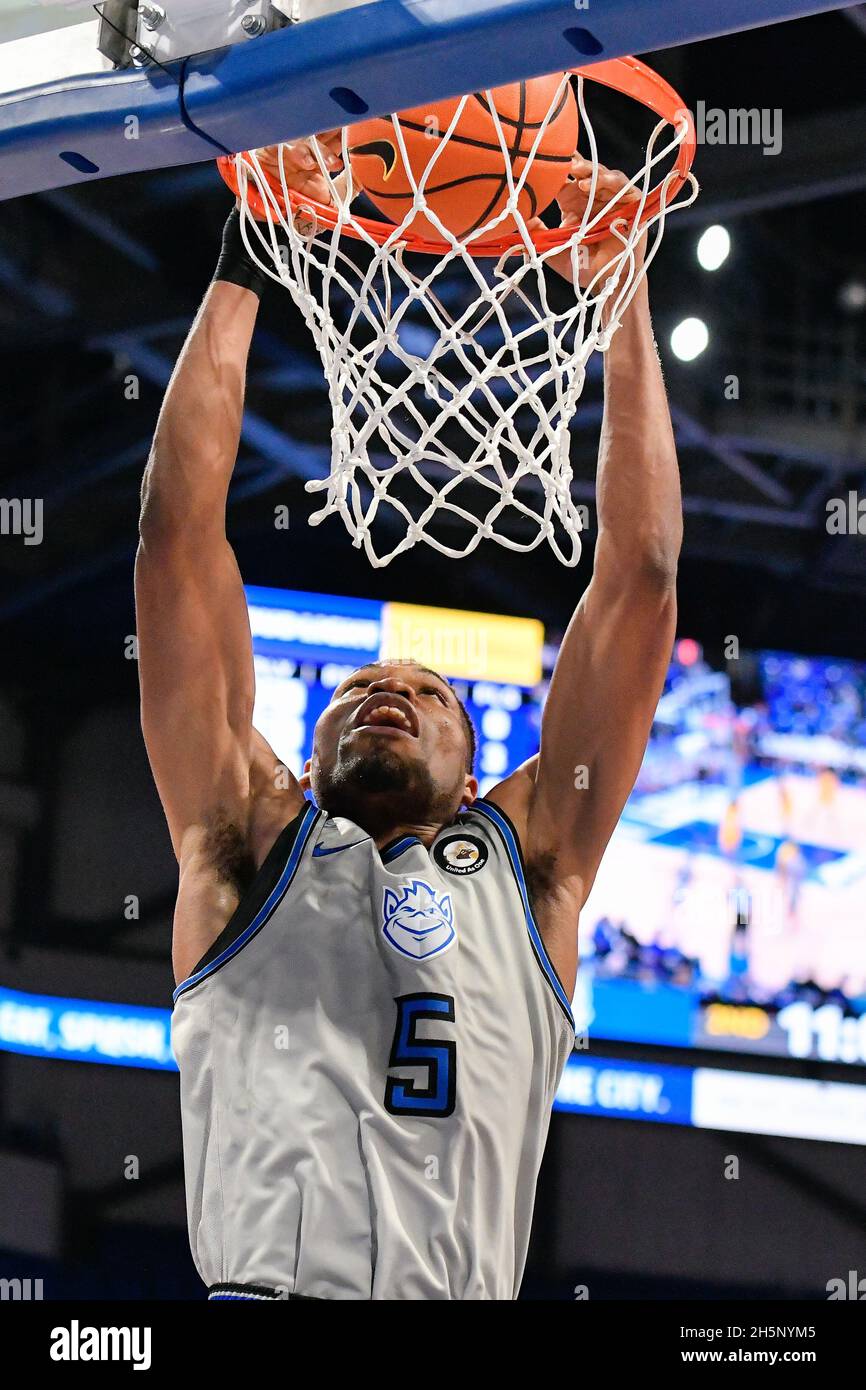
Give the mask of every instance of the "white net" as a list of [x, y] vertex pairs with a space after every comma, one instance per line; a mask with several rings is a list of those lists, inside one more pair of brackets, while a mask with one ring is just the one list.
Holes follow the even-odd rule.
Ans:
[[[422, 541], [452, 559], [467, 556], [486, 538], [523, 553], [547, 541], [561, 562], [575, 566], [580, 556], [580, 513], [571, 496], [570, 428], [593, 351], [604, 352], [659, 245], [668, 211], [692, 202], [698, 189], [690, 174], [682, 197], [667, 201], [673, 173], [662, 176], [659, 206], [644, 221], [654, 180], [686, 136], [688, 121], [658, 123], [647, 143], [645, 163], [621, 193], [624, 217], [611, 228], [617, 250], [606, 269], [588, 277], [586, 239], [618, 200], [594, 210], [598, 161], [595, 135], [586, 109], [583, 77], [564, 74], [558, 95], [573, 80], [582, 130], [589, 144], [593, 183], [583, 217], [564, 242], [539, 250], [518, 202], [557, 99], [541, 124], [519, 176], [515, 177], [496, 103], [485, 93], [501, 146], [509, 196], [497, 214], [467, 236], [455, 237], [425, 198], [425, 188], [468, 99], [463, 97], [421, 176], [413, 172], [398, 119], [391, 120], [415, 198], [403, 221], [375, 234], [353, 208], [359, 195], [343, 130], [343, 175], [330, 174], [321, 146], [313, 141], [314, 154], [332, 192], [331, 218], [312, 202], [293, 203], [280, 160], [281, 200], [276, 194], [255, 151], [235, 157], [244, 242], [250, 255], [267, 274], [287, 287], [315, 338], [329, 390], [333, 417], [331, 475], [306, 483], [307, 491], [324, 493], [324, 505], [309, 518], [313, 525], [336, 513], [374, 566], [381, 566]], [[407, 230], [419, 211], [438, 228], [444, 246], [436, 256], [412, 251], [406, 244]], [[552, 294], [550, 260], [566, 255], [573, 283]], [[471, 249], [501, 236], [504, 223], [512, 244], [498, 257], [480, 259]], [[253, 217], [245, 200], [252, 189], [259, 193], [267, 217]], [[643, 229], [650, 233], [643, 261], [635, 252]]]

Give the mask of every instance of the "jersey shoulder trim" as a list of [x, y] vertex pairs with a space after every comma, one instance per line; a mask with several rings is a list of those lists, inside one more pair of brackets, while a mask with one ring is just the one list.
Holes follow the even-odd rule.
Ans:
[[515, 827], [506, 813], [497, 806], [483, 798], [478, 798], [473, 802], [467, 814], [478, 813], [496, 828], [504, 845], [520, 894], [524, 909], [525, 921], [531, 946], [537, 962], [569, 1024], [574, 1030], [574, 1020], [568, 996], [548, 955], [532, 909], [528, 890], [526, 869], [519, 839]]
[[218, 970], [241, 950], [262, 929], [284, 897], [295, 875], [305, 847], [316, 824], [323, 814], [310, 801], [305, 808], [281, 831], [251, 884], [226, 925], [190, 976], [178, 985], [173, 994], [174, 1002]]
[[413, 845], [421, 843], [417, 836], [408, 835], [397, 838], [385, 845], [379, 852], [382, 863], [387, 864], [391, 862]]

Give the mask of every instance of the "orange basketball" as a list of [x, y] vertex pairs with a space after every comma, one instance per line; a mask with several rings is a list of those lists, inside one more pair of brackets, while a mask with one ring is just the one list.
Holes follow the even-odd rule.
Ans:
[[[556, 101], [517, 201], [522, 215], [528, 219], [541, 214], [565, 184], [578, 139], [578, 111], [570, 83], [565, 85], [557, 98], [563, 75], [558, 73], [471, 94], [451, 135], [439, 153], [424, 189], [425, 199], [453, 234], [462, 238], [482, 227], [506, 207], [509, 192], [506, 159], [488, 99], [489, 94], [499, 117], [515, 182], [521, 177], [540, 128], [552, 104]], [[348, 140], [354, 177], [377, 208], [392, 222], [400, 223], [412, 207], [413, 191], [391, 116], [368, 119], [349, 128]], [[457, 98], [400, 112], [398, 118], [405, 143], [407, 161], [417, 183], [421, 179], [439, 143], [445, 138], [460, 102]], [[441, 242], [442, 234], [423, 213], [417, 213], [409, 225], [414, 235]], [[493, 239], [517, 230], [511, 215], [489, 232]]]

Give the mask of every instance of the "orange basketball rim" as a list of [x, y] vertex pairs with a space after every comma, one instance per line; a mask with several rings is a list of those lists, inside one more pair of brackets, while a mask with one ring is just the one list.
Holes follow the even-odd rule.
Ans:
[[[622, 57], [568, 70], [571, 75], [582, 77], [632, 97], [674, 127], [686, 120], [687, 128], [670, 171], [648, 192], [641, 212], [641, 223], [645, 224], [658, 215], [663, 203], [669, 204], [688, 179], [696, 149], [696, 136], [693, 118], [675, 89], [649, 67], [634, 57]], [[325, 229], [337, 227], [338, 209], [288, 188], [289, 207], [279, 180], [263, 169], [260, 176], [267, 183], [276, 205], [288, 220], [303, 210], [314, 210], [319, 228]], [[352, 220], [343, 222], [342, 231], [359, 239], [366, 236], [380, 246], [393, 234], [395, 224], [353, 215]], [[523, 244], [520, 235], [514, 231], [489, 240], [466, 243], [466, 251], [475, 257], [500, 256], [512, 246]], [[538, 250], [544, 251], [563, 245], [574, 236], [574, 228], [532, 229], [531, 236]], [[438, 255], [449, 249], [447, 242], [418, 236], [409, 229], [401, 233], [400, 241], [413, 251]], [[607, 235], [612, 224], [623, 217], [622, 208], [613, 208], [597, 220], [583, 238], [586, 243], [598, 242]], [[220, 173], [231, 190], [240, 196], [238, 172], [234, 156], [223, 156], [216, 160]], [[254, 217], [267, 221], [267, 209], [258, 189], [248, 181], [243, 195]]]

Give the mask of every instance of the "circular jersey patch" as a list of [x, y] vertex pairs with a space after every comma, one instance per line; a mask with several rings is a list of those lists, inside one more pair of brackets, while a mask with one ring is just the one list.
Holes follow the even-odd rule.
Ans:
[[484, 866], [488, 857], [488, 849], [482, 839], [470, 835], [460, 835], [439, 841], [435, 846], [433, 856], [438, 866], [448, 873], [462, 876], [476, 872]]

